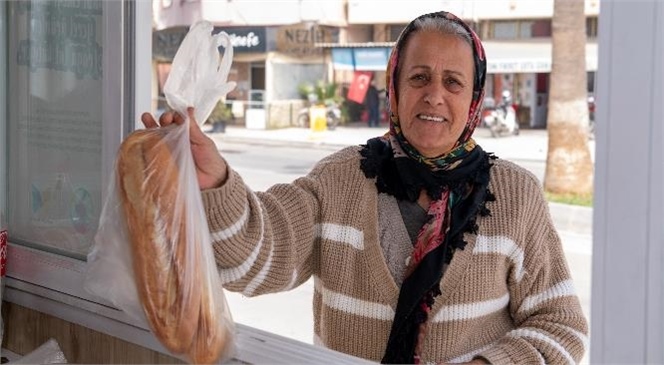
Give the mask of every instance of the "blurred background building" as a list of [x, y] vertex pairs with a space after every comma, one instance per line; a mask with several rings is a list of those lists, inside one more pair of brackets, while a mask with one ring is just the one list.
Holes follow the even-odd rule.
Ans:
[[[154, 27], [153, 40], [154, 79], [153, 92], [158, 109], [164, 107], [161, 89], [166, 79], [173, 57], [189, 26], [201, 18], [214, 23], [216, 31], [225, 31], [232, 37], [235, 53], [231, 77], [237, 82], [237, 89], [229, 94], [227, 103], [232, 107], [236, 123], [246, 123], [244, 112], [249, 108], [264, 108], [265, 127], [274, 128], [293, 125], [298, 110], [307, 103], [299, 89], [303, 84], [321, 82], [335, 84], [347, 121], [367, 120], [362, 104], [344, 99], [358, 72], [375, 80], [378, 89], [384, 89], [385, 70], [391, 47], [405, 25], [419, 14], [443, 10], [452, 12], [469, 23], [483, 40], [488, 60], [487, 96], [498, 100], [503, 90], [511, 91], [521, 127], [546, 128], [551, 51], [553, 0], [530, 1], [526, 0], [483, 0], [449, 1], [413, 0], [406, 2], [371, 0], [286, 0], [272, 1], [238, 0], [153, 0]], [[585, 0], [587, 32], [586, 58], [589, 96], [594, 94], [597, 63], [597, 39], [599, 0]], [[384, 93], [381, 92], [384, 118]]]

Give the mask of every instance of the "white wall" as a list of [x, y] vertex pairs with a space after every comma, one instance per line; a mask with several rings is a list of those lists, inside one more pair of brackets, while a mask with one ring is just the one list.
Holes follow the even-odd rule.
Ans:
[[152, 0], [154, 25], [157, 30], [178, 26], [188, 26], [201, 19], [207, 20], [216, 25], [235, 26], [245, 25], [252, 26], [286, 25], [309, 21], [320, 24], [342, 26], [346, 25], [343, 0], [261, 0], [200, 0], [192, 1], [172, 0], [171, 5], [167, 7], [162, 6], [169, 0]]
[[[494, 19], [535, 18], [551, 18], [553, 15], [553, 8], [554, 0], [471, 0], [468, 5], [473, 7], [470, 12], [472, 19]], [[585, 14], [596, 16], [599, 14], [600, 0], [585, 0]]]
[[[436, 1], [425, 0], [396, 1], [392, 0], [348, 0], [348, 24], [397, 23], [407, 23], [421, 14], [443, 10], [449, 11], [462, 18], [472, 20], [530, 18], [551, 18], [553, 14], [553, 0], [440, 0]], [[595, 16], [599, 14], [599, 0], [585, 0], [585, 14]]]
[[474, 1], [475, 5], [473, 18], [480, 19], [499, 19], [522, 18], [550, 18], [553, 14], [553, 0], [539, 0], [535, 1], [529, 0], [499, 0], [495, 1], [477, 0]]
[[597, 92], [596, 165], [595, 184], [591, 327], [591, 363], [637, 364], [650, 363], [664, 363], [664, 299], [664, 192], [664, 133], [662, 121], [664, 117], [664, 2], [649, 0], [632, 2], [622, 1], [603, 1], [599, 22], [599, 60]]
[[[218, 25], [282, 25], [310, 21], [327, 25], [344, 26], [348, 24], [404, 24], [422, 14], [444, 10], [449, 11], [462, 18], [472, 20], [534, 18], [551, 18], [553, 13], [553, 0], [410, 0], [406, 1], [388, 0], [348, 0], [347, 19], [344, 0], [198, 0], [191, 1], [178, 0], [153, 0], [154, 24], [157, 30], [178, 26], [187, 26], [200, 19], [206, 19]], [[585, 0], [586, 15], [599, 15], [600, 0]], [[168, 7], [162, 6], [171, 3]]]
[[420, 0], [399, 1], [389, 0], [348, 0], [348, 24], [376, 24], [380, 23], [395, 24], [407, 23], [418, 16], [427, 13], [435, 12], [443, 10], [449, 11], [461, 17], [468, 2], [454, 1], [442, 1]]

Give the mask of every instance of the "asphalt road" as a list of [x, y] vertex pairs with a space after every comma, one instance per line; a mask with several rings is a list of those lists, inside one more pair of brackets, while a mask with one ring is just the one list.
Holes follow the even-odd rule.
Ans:
[[[218, 147], [221, 153], [235, 170], [243, 176], [249, 186], [256, 190], [264, 190], [276, 183], [289, 182], [300, 176], [304, 175], [314, 166], [317, 161], [341, 148], [334, 146], [313, 146], [292, 145], [285, 142], [269, 142], [259, 141], [247, 143], [239, 143], [231, 141], [226, 141]], [[544, 176], [545, 162], [539, 159], [518, 158], [510, 157], [509, 159], [532, 172], [542, 181]], [[502, 143], [510, 143], [503, 139]]]
[[339, 149], [335, 147], [325, 146], [316, 146], [308, 148], [304, 146], [292, 146], [285, 142], [269, 143], [258, 142], [254, 143], [244, 143], [226, 142], [219, 146], [220, 152], [233, 168], [241, 174], [245, 181], [252, 189], [261, 191], [265, 190], [275, 183], [288, 183], [299, 177], [307, 174], [317, 161]]

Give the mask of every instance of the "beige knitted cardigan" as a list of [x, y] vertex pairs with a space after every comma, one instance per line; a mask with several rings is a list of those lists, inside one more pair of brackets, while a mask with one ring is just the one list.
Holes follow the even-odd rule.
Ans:
[[[385, 349], [395, 311], [399, 290], [388, 268], [378, 238], [377, 192], [374, 180], [366, 178], [360, 168], [359, 147], [349, 147], [322, 160], [308, 175], [288, 184], [275, 185], [265, 192], [252, 192], [236, 172], [229, 168], [229, 178], [222, 188], [203, 191], [203, 199], [214, 244], [215, 256], [225, 288], [251, 296], [292, 289], [314, 276], [315, 288], [313, 303], [316, 343], [335, 350], [380, 362]], [[576, 363], [580, 361], [586, 349], [588, 327], [571, 279], [559, 238], [554, 228], [538, 181], [532, 174], [508, 161], [496, 160], [491, 170], [490, 190], [496, 195], [496, 201], [487, 203], [492, 216], [478, 217], [479, 235], [466, 234], [467, 247], [456, 253], [441, 282], [442, 295], [438, 297], [430, 315], [423, 356], [424, 362], [465, 362], [479, 355], [494, 364]]]

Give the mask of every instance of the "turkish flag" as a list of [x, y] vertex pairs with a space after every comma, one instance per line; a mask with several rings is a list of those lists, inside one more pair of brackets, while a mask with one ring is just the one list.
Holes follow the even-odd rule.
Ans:
[[[6, 273], [6, 269], [7, 247], [7, 232], [6, 230], [2, 230], [1, 232], [0, 230], [0, 277], [4, 277]], [[0, 298], [2, 297], [2, 293], [0, 291]], [[1, 279], [0, 279], [1, 282], [3, 280]]]
[[347, 99], [351, 100], [358, 103], [363, 104], [366, 94], [368, 88], [372, 78], [372, 72], [368, 71], [355, 71], [354, 73], [353, 80], [351, 84], [348, 92]]

